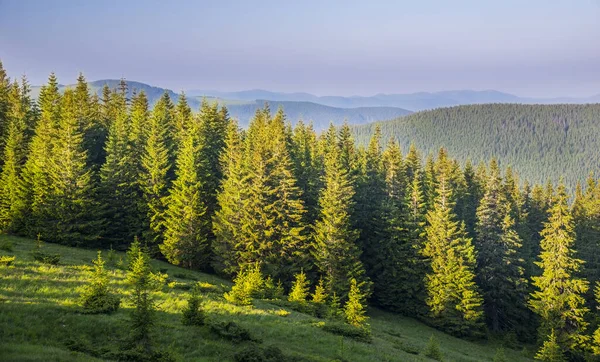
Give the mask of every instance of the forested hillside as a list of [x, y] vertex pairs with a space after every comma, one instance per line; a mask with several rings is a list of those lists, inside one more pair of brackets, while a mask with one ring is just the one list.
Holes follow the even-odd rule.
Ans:
[[[125, 80], [114, 91], [105, 86], [100, 97], [92, 93], [82, 74], [75, 87], [60, 92], [55, 74], [51, 74], [36, 103], [32, 101], [26, 79], [11, 82], [0, 68], [0, 232], [45, 242], [89, 249], [127, 250], [127, 262], [122, 262], [124, 291], [113, 294], [100, 253], [94, 263], [94, 272], [77, 303], [68, 303], [84, 313], [111, 314], [119, 309], [119, 295], [127, 295], [129, 335], [117, 340], [111, 351], [122, 360], [173, 360], [154, 340], [158, 306], [155, 302], [167, 277], [151, 267], [151, 256], [191, 270], [213, 273], [233, 280], [233, 287], [220, 295], [229, 303], [251, 309], [265, 299], [320, 320], [315, 325], [368, 344], [374, 340], [368, 312], [371, 305], [417, 319], [455, 337], [477, 340], [497, 337], [513, 348], [535, 345], [537, 359], [552, 361], [593, 359], [600, 355], [600, 330], [597, 326], [600, 272], [598, 233], [600, 222], [600, 181], [591, 176], [577, 191], [571, 204], [564, 183], [532, 184], [508, 167], [501, 167], [493, 156], [476, 166], [468, 162], [462, 166], [445, 147], [426, 158], [416, 146], [403, 153], [398, 143], [375, 127], [366, 147], [357, 147], [349, 125], [332, 126], [320, 134], [302, 121], [293, 126], [282, 108], [273, 113], [268, 106], [258, 109], [246, 130], [242, 130], [224, 106], [203, 102], [196, 114], [182, 95], [175, 104], [165, 93], [151, 110], [144, 91], [129, 98]], [[462, 136], [462, 153], [457, 142], [451, 147], [466, 158], [469, 137], [481, 144], [490, 139], [476, 114], [500, 120], [494, 126], [513, 130], [515, 135], [532, 128], [542, 143], [541, 151], [559, 153], [563, 148], [549, 143], [561, 130], [567, 140], [571, 132], [583, 136], [583, 128], [573, 124], [592, 124], [597, 106], [557, 107], [564, 112], [552, 114], [553, 107], [529, 107], [537, 117], [524, 119], [526, 111], [509, 116], [503, 108], [522, 110], [513, 105], [469, 107], [471, 117], [463, 122], [474, 134]], [[203, 288], [190, 287], [185, 295], [184, 324], [204, 324]], [[462, 107], [443, 110], [447, 115], [422, 124], [433, 135], [441, 135], [434, 124], [446, 120], [443, 130], [454, 133], [450, 119], [463, 117]], [[38, 248], [30, 253], [34, 261], [51, 265], [59, 263], [61, 257]], [[215, 326], [227, 338], [251, 338], [236, 326]], [[433, 340], [423, 355], [441, 360], [439, 348]], [[2, 255], [1, 266], [10, 267], [20, 255]], [[519, 134], [515, 145], [527, 147], [526, 138]], [[255, 353], [266, 359], [267, 351], [255, 346]], [[530, 174], [543, 166], [531, 166]]]
[[394, 138], [406, 151], [411, 142], [426, 153], [435, 153], [441, 147], [446, 147], [448, 151], [462, 162], [470, 159], [476, 164], [496, 156], [503, 166], [511, 165], [522, 177], [534, 182], [545, 182], [549, 179], [556, 183], [562, 175], [572, 191], [577, 181], [584, 181], [590, 172], [600, 173], [600, 150], [597, 146], [600, 140], [600, 104], [576, 105], [529, 105], [507, 104], [485, 104], [453, 107], [415, 113], [395, 120], [353, 127], [353, 132], [359, 144], [366, 145], [376, 128], [380, 126], [383, 139]]

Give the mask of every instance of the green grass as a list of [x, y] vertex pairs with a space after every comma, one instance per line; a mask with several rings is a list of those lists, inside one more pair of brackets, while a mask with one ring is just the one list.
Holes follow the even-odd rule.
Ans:
[[[198, 327], [183, 326], [180, 313], [186, 304], [189, 285], [197, 281], [204, 282], [203, 306], [210, 322], [234, 321], [249, 330], [254, 338], [262, 340], [261, 346], [277, 346], [287, 355], [300, 357], [308, 361], [331, 361], [344, 359], [350, 361], [431, 361], [422, 354], [430, 336], [434, 335], [439, 342], [445, 361], [492, 361], [497, 349], [503, 346], [497, 341], [472, 342], [455, 338], [435, 330], [415, 320], [370, 308], [373, 343], [364, 343], [327, 333], [317, 326], [322, 320], [263, 301], [255, 301], [254, 307], [241, 307], [226, 302], [221, 291], [229, 290], [231, 283], [215, 276], [187, 270], [154, 260], [153, 267], [169, 274], [169, 284], [158, 295], [158, 317], [154, 338], [160, 347], [171, 352], [180, 361], [231, 361], [235, 353], [244, 348], [245, 344], [234, 344], [214, 334], [208, 326]], [[0, 236], [0, 242], [9, 241], [14, 244], [12, 251], [0, 250], [0, 255], [17, 256], [11, 266], [0, 266], [0, 361], [97, 361], [96, 357], [118, 349], [120, 342], [127, 334], [126, 323], [130, 306], [124, 298], [118, 312], [108, 315], [81, 315], [78, 303], [80, 293], [92, 271], [91, 261], [96, 257], [96, 251], [44, 243], [40, 249], [45, 253], [62, 255], [58, 266], [37, 263], [31, 254], [36, 250], [36, 242], [28, 239], [4, 236]], [[125, 260], [125, 254], [116, 252], [113, 260], [107, 262], [113, 290], [124, 297], [128, 292], [124, 271], [118, 268], [119, 260]], [[507, 361], [530, 361], [521, 352], [505, 348]], [[103, 257], [108, 260], [108, 253], [103, 251]]]

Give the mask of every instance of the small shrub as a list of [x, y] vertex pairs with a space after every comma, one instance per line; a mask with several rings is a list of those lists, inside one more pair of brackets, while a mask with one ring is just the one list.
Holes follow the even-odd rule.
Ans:
[[16, 257], [14, 256], [0, 256], [0, 266], [10, 266], [16, 259]]
[[425, 356], [438, 361], [442, 361], [443, 360], [443, 356], [440, 348], [439, 341], [432, 335], [429, 340], [424, 351]]
[[252, 305], [252, 298], [258, 298], [262, 296], [264, 282], [260, 270], [258, 263], [240, 270], [239, 272], [234, 280], [234, 285], [230, 292], [223, 294], [226, 300], [232, 303], [240, 305]]
[[493, 358], [493, 362], [506, 362], [508, 361], [503, 348], [498, 348]]
[[198, 288], [193, 288], [188, 300], [187, 306], [184, 310], [182, 316], [182, 323], [185, 325], [190, 325], [201, 326], [205, 324], [206, 316], [204, 312], [201, 308], [201, 297]]
[[61, 255], [59, 254], [50, 254], [39, 251], [36, 251], [32, 253], [34, 260], [43, 263], [53, 265], [58, 265], [60, 261]]
[[285, 362], [300, 361], [296, 358], [284, 355], [280, 348], [274, 346], [270, 346], [263, 348], [255, 344], [250, 344], [240, 351], [234, 355], [233, 360], [236, 362]]
[[287, 311], [283, 309], [281, 309], [276, 311], [275, 310], [275, 314], [282, 317], [286, 317], [290, 315], [290, 312]]
[[197, 290], [201, 293], [210, 293], [219, 294], [223, 292], [222, 288], [216, 285], [206, 282], [196, 282], [195, 287], [199, 289]]
[[232, 322], [223, 322], [212, 324], [210, 327], [211, 331], [223, 338], [227, 339], [235, 343], [239, 343], [247, 341], [255, 342], [260, 343], [260, 340], [252, 337], [250, 333], [247, 329], [240, 326], [236, 323], [231, 321]]
[[14, 244], [12, 241], [8, 240], [3, 240], [5, 241], [0, 242], [0, 250], [11, 252], [14, 250]]
[[120, 299], [116, 296], [110, 293], [108, 287], [109, 283], [109, 279], [104, 267], [105, 263], [102, 258], [99, 250], [97, 258], [93, 261], [94, 267], [94, 273], [88, 286], [84, 290], [81, 296], [83, 311], [89, 314], [110, 313], [116, 311], [120, 305]]
[[370, 329], [356, 327], [349, 325], [337, 322], [332, 323], [326, 323], [321, 327], [325, 331], [334, 334], [347, 337], [358, 341], [368, 343], [372, 342], [372, 337]]

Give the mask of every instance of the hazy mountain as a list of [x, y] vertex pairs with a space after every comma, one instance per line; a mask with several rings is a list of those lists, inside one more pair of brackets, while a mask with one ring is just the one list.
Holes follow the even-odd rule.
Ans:
[[[200, 96], [196, 96], [192, 93], [186, 93], [190, 107], [195, 111], [199, 109], [203, 97], [212, 102], [218, 102], [226, 105], [231, 116], [239, 119], [241, 126], [246, 126], [259, 107], [263, 107], [265, 103], [269, 103], [271, 109], [274, 113], [279, 107], [283, 107], [289, 120], [294, 123], [300, 119], [313, 122], [315, 129], [319, 130], [327, 127], [332, 122], [339, 125], [345, 120], [352, 124], [363, 124], [379, 120], [391, 119], [411, 113], [407, 110], [395, 107], [375, 106], [344, 108], [328, 106], [307, 101], [282, 101], [271, 98], [277, 98], [275, 93], [264, 91], [246, 91], [233, 96], [226, 94], [219, 94]], [[133, 81], [127, 81], [129, 98], [136, 92], [145, 91], [151, 105], [158, 101], [166, 90], [173, 101], [177, 102], [179, 95], [171, 90], [152, 86], [144, 83]], [[111, 79], [89, 82], [90, 90], [101, 96], [104, 85], [108, 85], [112, 90], [119, 87], [120, 80]], [[32, 92], [33, 97], [38, 97], [40, 87], [33, 87]], [[289, 96], [299, 98], [311, 96], [307, 94], [296, 93]], [[74, 87], [74, 85], [61, 85], [59, 88]], [[260, 95], [262, 97], [252, 98]]]
[[242, 126], [246, 126], [254, 115], [257, 109], [262, 108], [267, 101], [273, 113], [280, 107], [284, 107], [283, 108], [288, 119], [294, 124], [301, 119], [305, 121], [312, 121], [315, 129], [320, 130], [325, 129], [331, 121], [339, 126], [345, 119], [351, 124], [363, 124], [380, 120], [392, 119], [409, 114], [412, 112], [396, 107], [368, 107], [346, 108], [338, 108], [310, 102], [284, 101], [259, 100], [252, 103], [244, 104], [231, 104], [227, 106], [229, 111], [230, 115], [239, 119]]
[[318, 96], [307, 93], [291, 93], [273, 92], [262, 90], [251, 90], [236, 92], [224, 92], [204, 90], [191, 90], [189, 94], [199, 96], [206, 96], [253, 101], [259, 99], [266, 99], [280, 101], [304, 101], [342, 108], [365, 107], [395, 107], [417, 111], [459, 105], [493, 103], [519, 103], [523, 104], [594, 103], [600, 101], [600, 94], [591, 97], [579, 98], [564, 97], [560, 98], [534, 98], [520, 97], [512, 94], [491, 90], [478, 91], [470, 90], [456, 90], [436, 92], [424, 92], [405, 94], [377, 94], [373, 96], [352, 96], [348, 97], [336, 96]]
[[419, 112], [394, 120], [353, 127], [357, 142], [366, 145], [377, 124], [381, 127], [382, 139], [386, 140], [393, 136], [407, 151], [410, 143], [414, 142], [417, 147], [427, 153], [437, 153], [440, 147], [446, 147], [450, 154], [462, 161], [470, 159], [476, 164], [480, 161], [488, 161], [493, 157], [497, 157], [503, 166], [511, 165], [525, 178], [531, 181], [544, 183], [548, 178], [556, 182], [563, 175], [567, 184], [573, 189], [577, 181], [583, 181], [592, 170], [597, 176], [600, 171], [600, 151], [597, 146], [600, 141], [600, 104], [584, 104], [531, 105], [513, 104], [485, 104], [483, 105], [467, 105]]

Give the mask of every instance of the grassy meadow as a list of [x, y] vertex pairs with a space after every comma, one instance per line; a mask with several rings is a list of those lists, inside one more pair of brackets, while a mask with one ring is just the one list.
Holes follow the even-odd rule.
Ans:
[[[237, 353], [255, 343], [262, 348], [277, 347], [293, 360], [306, 361], [431, 361], [425, 354], [426, 345], [433, 335], [439, 342], [444, 361], [498, 361], [497, 352], [502, 347], [506, 361], [530, 361], [531, 352], [503, 347], [501, 341], [484, 341], [472, 342], [452, 337], [429, 327], [415, 320], [371, 308], [369, 312], [373, 338], [370, 344], [327, 332], [320, 327], [329, 322], [285, 308], [264, 300], [255, 300], [253, 307], [242, 307], [226, 302], [222, 293], [230, 289], [231, 283], [218, 277], [180, 268], [161, 261], [152, 260], [153, 267], [168, 275], [167, 285], [157, 295], [158, 304], [157, 319], [153, 337], [158, 347], [168, 351], [179, 361], [235, 361]], [[0, 361], [101, 361], [116, 351], [128, 332], [126, 323], [131, 306], [125, 296], [129, 293], [125, 277], [125, 253], [103, 251], [113, 291], [121, 296], [121, 307], [116, 313], [95, 315], [82, 314], [79, 305], [79, 296], [92, 272], [92, 262], [98, 251], [73, 248], [16, 237], [0, 236], [0, 256], [16, 256], [11, 265], [0, 265]], [[184, 326], [181, 321], [181, 313], [186, 303], [191, 284], [201, 282], [204, 309], [209, 320], [206, 326]], [[233, 342], [213, 332], [209, 325], [232, 321], [247, 330], [256, 342]], [[32, 253], [38, 250], [51, 254], [60, 254], [59, 265], [44, 264], [34, 260]]]

